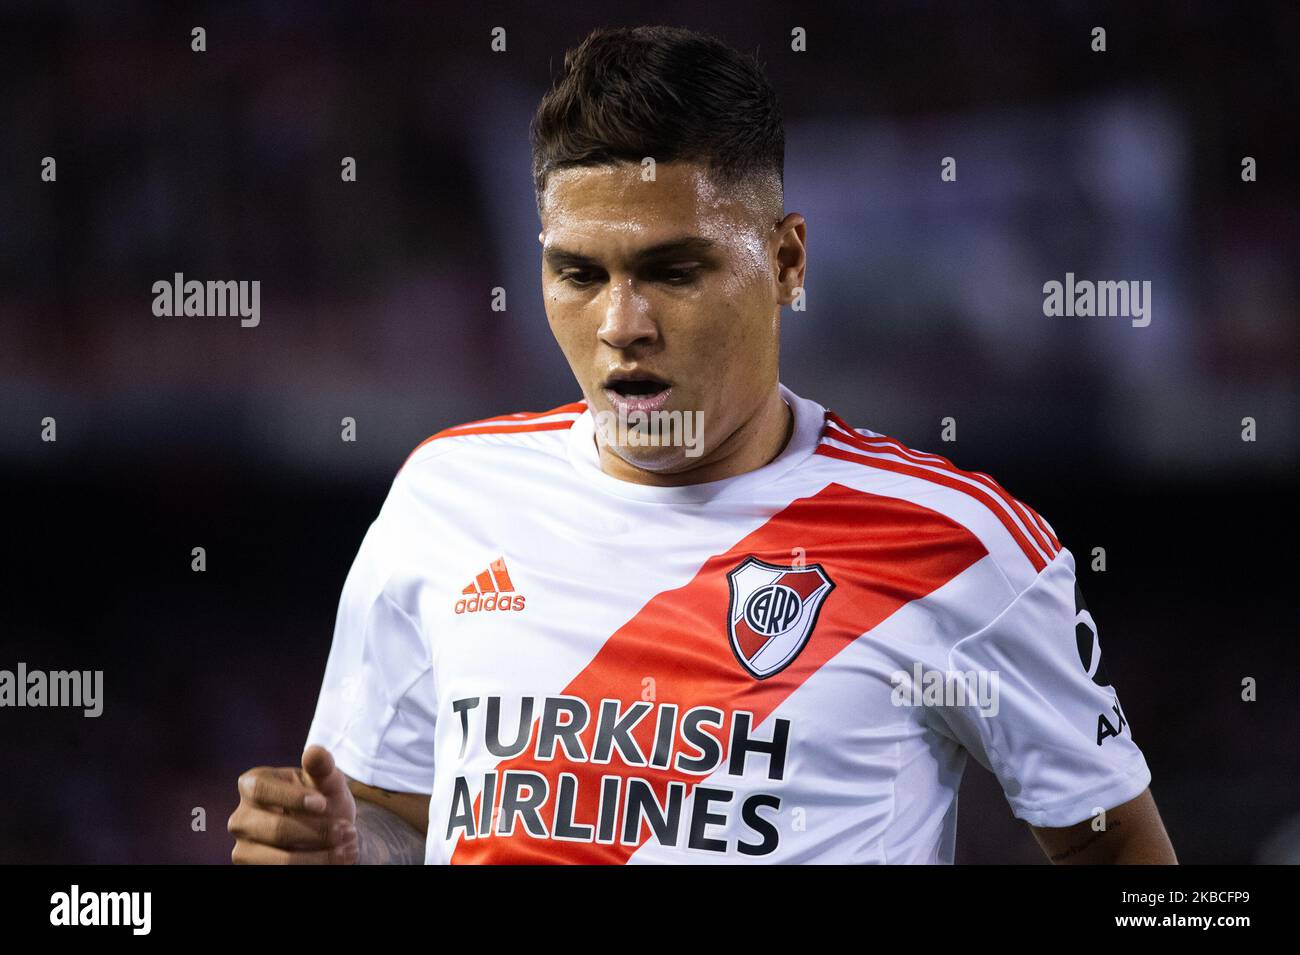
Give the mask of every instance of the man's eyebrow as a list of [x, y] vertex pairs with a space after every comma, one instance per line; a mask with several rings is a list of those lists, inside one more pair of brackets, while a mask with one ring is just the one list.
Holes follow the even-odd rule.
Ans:
[[[664, 258], [676, 255], [706, 255], [716, 250], [718, 244], [713, 240], [697, 236], [689, 236], [664, 241], [636, 251], [633, 256], [633, 262], [640, 262]], [[567, 266], [593, 266], [598, 263], [589, 256], [558, 246], [552, 246], [543, 252], [543, 257], [547, 264], [556, 269]]]

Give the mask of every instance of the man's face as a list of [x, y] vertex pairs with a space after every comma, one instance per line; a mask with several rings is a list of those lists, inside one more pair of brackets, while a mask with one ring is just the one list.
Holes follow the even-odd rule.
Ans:
[[[542, 283], [548, 322], [593, 412], [607, 421], [637, 411], [698, 413], [699, 434], [680, 433], [669, 446], [641, 446], [598, 430], [603, 463], [609, 451], [635, 469], [663, 474], [684, 472], [708, 463], [772, 395], [777, 380], [780, 307], [803, 278], [803, 218], [762, 215], [773, 204], [739, 189], [719, 189], [701, 164], [660, 163], [654, 181], [643, 181], [640, 165], [620, 163], [607, 166], [562, 169], [549, 175], [542, 201]], [[614, 460], [616, 472], [628, 469]]]

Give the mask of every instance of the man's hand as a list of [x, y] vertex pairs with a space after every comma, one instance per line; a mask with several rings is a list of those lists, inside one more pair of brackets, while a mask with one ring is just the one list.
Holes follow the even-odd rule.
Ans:
[[329, 751], [319, 746], [311, 746], [303, 753], [301, 767], [257, 767], [239, 776], [240, 803], [228, 820], [228, 831], [237, 838], [231, 860], [237, 864], [351, 864], [358, 861], [357, 807], [346, 776], [336, 765]]

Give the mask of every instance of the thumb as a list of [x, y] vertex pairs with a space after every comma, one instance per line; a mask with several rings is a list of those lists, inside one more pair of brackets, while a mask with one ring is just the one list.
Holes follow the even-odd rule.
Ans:
[[312, 745], [305, 750], [302, 756], [301, 764], [308, 781], [329, 800], [342, 795], [347, 789], [345, 776], [337, 767], [331, 753], [326, 749], [318, 745]]

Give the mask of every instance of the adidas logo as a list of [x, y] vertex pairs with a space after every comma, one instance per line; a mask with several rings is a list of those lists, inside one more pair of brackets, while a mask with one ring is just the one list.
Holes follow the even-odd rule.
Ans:
[[526, 598], [516, 593], [502, 557], [494, 561], [469, 584], [461, 591], [464, 595], [455, 604], [455, 614], [485, 611], [523, 611]]

